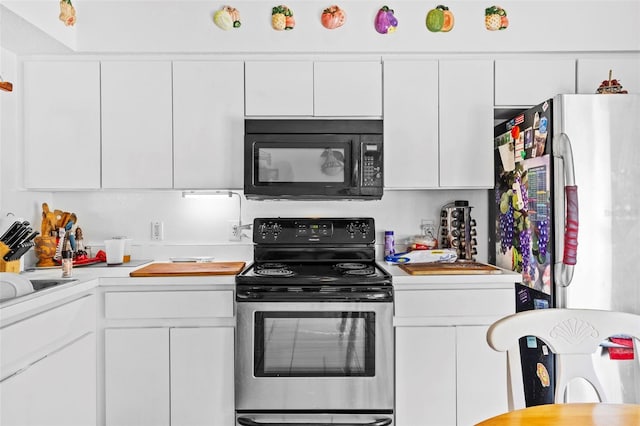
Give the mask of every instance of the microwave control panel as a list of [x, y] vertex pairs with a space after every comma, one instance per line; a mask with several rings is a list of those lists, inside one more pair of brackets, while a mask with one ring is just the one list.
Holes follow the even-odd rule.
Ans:
[[361, 146], [362, 164], [362, 178], [361, 183], [362, 187], [382, 187], [383, 184], [382, 179], [382, 166], [383, 162], [382, 153], [382, 144], [373, 142], [363, 142]]

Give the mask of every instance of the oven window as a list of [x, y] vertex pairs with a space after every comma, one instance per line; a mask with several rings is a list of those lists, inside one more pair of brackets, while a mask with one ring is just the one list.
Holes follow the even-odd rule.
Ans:
[[255, 312], [254, 373], [256, 377], [320, 377], [375, 376], [375, 312]]
[[346, 158], [345, 147], [327, 147], [313, 146], [311, 147], [257, 147], [258, 168], [257, 177], [258, 184], [273, 183], [342, 183], [346, 181], [346, 173], [345, 164]]

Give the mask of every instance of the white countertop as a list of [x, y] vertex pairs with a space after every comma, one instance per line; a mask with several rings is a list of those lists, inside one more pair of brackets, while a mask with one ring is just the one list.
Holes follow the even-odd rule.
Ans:
[[[235, 275], [225, 275], [164, 277], [129, 277], [130, 272], [153, 262], [132, 267], [122, 266], [107, 267], [107, 266], [98, 267], [92, 266], [74, 267], [72, 281], [6, 301], [0, 303], [0, 321], [5, 318], [47, 305], [82, 292], [90, 291], [99, 286], [170, 286], [175, 285], [227, 287], [232, 289], [235, 284]], [[396, 265], [391, 265], [380, 261], [380, 265], [392, 275], [394, 288], [396, 291], [417, 290], [480, 288], [508, 288], [520, 280], [520, 274], [505, 270], [500, 274], [458, 275], [410, 275]], [[22, 273], [27, 279], [58, 279], [62, 276], [60, 267], [50, 269], [39, 269]], [[251, 260], [244, 260], [249, 265]]]
[[[83, 292], [88, 292], [100, 286], [139, 286], [143, 285], [158, 286], [186, 285], [193, 286], [217, 286], [233, 289], [235, 282], [235, 275], [182, 276], [178, 277], [129, 277], [130, 272], [154, 262], [150, 261], [144, 264], [130, 267], [120, 265], [116, 266], [86, 266], [74, 267], [69, 282], [35, 292], [19, 297], [0, 302], [0, 323], [5, 319], [31, 310], [40, 308]], [[28, 279], [61, 279], [61, 268], [45, 268], [20, 273]], [[166, 260], [157, 262], [168, 262]]]
[[396, 290], [430, 289], [443, 288], [447, 289], [464, 288], [506, 288], [510, 287], [515, 283], [521, 281], [521, 275], [515, 272], [502, 269], [500, 274], [467, 274], [445, 275], [412, 275], [406, 272], [397, 265], [393, 265], [381, 262], [380, 265], [392, 275], [394, 288]]

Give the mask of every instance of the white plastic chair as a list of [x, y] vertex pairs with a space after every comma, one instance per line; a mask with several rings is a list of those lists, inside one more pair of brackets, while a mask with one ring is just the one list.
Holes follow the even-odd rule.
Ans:
[[498, 320], [487, 331], [487, 342], [496, 351], [507, 352], [509, 397], [509, 411], [525, 407], [524, 391], [518, 339], [527, 336], [536, 336], [546, 343], [551, 352], [556, 353], [556, 370], [555, 403], [565, 403], [565, 392], [567, 384], [575, 378], [583, 378], [593, 386], [601, 402], [607, 402], [603, 388], [595, 372], [592, 356], [598, 349], [601, 342], [614, 335], [622, 334], [634, 337], [634, 359], [638, 360], [638, 348], [637, 339], [640, 339], [640, 315], [611, 311], [576, 309], [541, 309], [517, 313]]

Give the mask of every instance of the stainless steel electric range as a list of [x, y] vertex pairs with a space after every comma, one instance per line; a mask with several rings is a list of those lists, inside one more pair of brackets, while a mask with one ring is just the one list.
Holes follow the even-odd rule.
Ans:
[[394, 400], [393, 329], [392, 325], [393, 293], [390, 274], [375, 263], [375, 226], [373, 218], [260, 218], [253, 221], [254, 263], [236, 277], [237, 323], [237, 344], [235, 366], [237, 424], [246, 426], [265, 425], [392, 425]]

